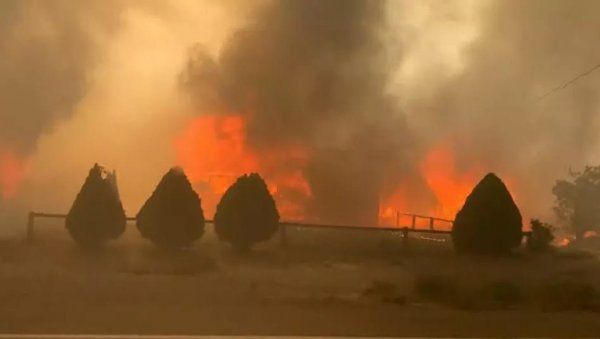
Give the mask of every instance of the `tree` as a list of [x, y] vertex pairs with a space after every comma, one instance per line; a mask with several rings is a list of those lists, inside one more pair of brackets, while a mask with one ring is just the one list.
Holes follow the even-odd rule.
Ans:
[[279, 214], [275, 203], [263, 179], [257, 173], [240, 176], [235, 183], [229, 187], [218, 204], [214, 220], [216, 232], [220, 239], [228, 242], [237, 250], [243, 252], [248, 250], [256, 243], [267, 240], [273, 236], [279, 227]]
[[548, 250], [550, 247], [551, 243], [554, 239], [554, 227], [537, 219], [532, 219], [530, 222], [531, 227], [531, 231], [527, 239], [527, 247], [530, 251], [537, 252], [542, 252]]
[[116, 175], [107, 173], [97, 163], [91, 169], [66, 218], [66, 227], [73, 238], [76, 242], [85, 247], [98, 247], [108, 240], [117, 238], [124, 232], [126, 224], [126, 217], [119, 196], [116, 184]]
[[555, 213], [559, 219], [567, 224], [573, 231], [577, 239], [581, 239], [586, 231], [599, 229], [600, 223], [600, 166], [586, 166], [583, 172], [577, 173], [570, 172], [571, 180], [557, 180], [552, 191], [555, 197], [555, 205], [554, 209]]
[[143, 237], [150, 240], [160, 247], [168, 249], [175, 249], [189, 246], [203, 235], [205, 221], [200, 198], [194, 190], [182, 169], [178, 168], [172, 168], [163, 177], [152, 194], [142, 207], [137, 216], [137, 227]]
[[508, 190], [502, 181], [491, 172], [482, 179], [467, 198], [464, 205], [456, 216], [452, 231], [452, 237], [456, 251], [467, 253], [486, 254], [506, 254], [520, 245], [522, 238], [522, 217]]

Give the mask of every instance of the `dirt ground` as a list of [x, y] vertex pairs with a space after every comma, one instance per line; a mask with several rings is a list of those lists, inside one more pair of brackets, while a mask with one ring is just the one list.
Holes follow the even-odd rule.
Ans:
[[[402, 253], [397, 235], [376, 233], [288, 232], [289, 244], [284, 250], [277, 238], [245, 257], [235, 256], [226, 245], [218, 242], [209, 231], [192, 250], [176, 254], [163, 253], [139, 238], [134, 230], [99, 254], [80, 251], [69, 239], [60, 226], [52, 225], [36, 230], [36, 241], [30, 245], [9, 238], [0, 244], [0, 333], [50, 333], [259, 335], [379, 336], [564, 337], [596, 337], [600, 335], [600, 313], [584, 310], [548, 311], [538, 308], [533, 297], [510, 309], [461, 310], [425, 300], [414, 294], [415, 278], [422, 274], [444, 274], [466, 284], [502, 278], [512, 280], [527, 292], [539, 283], [567, 276], [597, 284], [600, 280], [600, 264], [591, 256], [557, 254], [541, 257], [519, 256], [504, 259], [458, 257], [450, 250], [448, 242], [411, 239], [411, 254]], [[365, 291], [377, 284], [391, 285], [400, 297], [390, 301], [368, 295]]]

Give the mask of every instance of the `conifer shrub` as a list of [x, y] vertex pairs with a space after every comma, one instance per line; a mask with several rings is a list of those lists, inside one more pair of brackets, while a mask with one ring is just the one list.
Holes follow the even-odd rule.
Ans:
[[176, 249], [188, 247], [203, 235], [205, 221], [200, 199], [182, 169], [178, 168], [172, 168], [163, 177], [152, 194], [143, 206], [137, 215], [137, 227], [143, 237], [153, 242], [159, 247], [169, 249]]
[[482, 179], [467, 198], [464, 205], [457, 215], [455, 219], [452, 231], [452, 237], [455, 249], [460, 253], [483, 254], [507, 254], [520, 245], [522, 240], [522, 218], [519, 210], [504, 183], [495, 175], [490, 173]]
[[116, 182], [116, 177], [114, 173], [107, 173], [97, 163], [91, 169], [66, 218], [66, 227], [72, 237], [76, 242], [84, 247], [97, 247], [109, 240], [116, 239], [124, 232], [126, 224], [126, 216], [119, 195]]
[[228, 242], [237, 250], [243, 252], [248, 250], [256, 243], [270, 239], [275, 234], [279, 227], [279, 214], [274, 200], [270, 193], [264, 180], [257, 173], [240, 176], [236, 182], [229, 187], [218, 204], [214, 220], [216, 232], [220, 239]]

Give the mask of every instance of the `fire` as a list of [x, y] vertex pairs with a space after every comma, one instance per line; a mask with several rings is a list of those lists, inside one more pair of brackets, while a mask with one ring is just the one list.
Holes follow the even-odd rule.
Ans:
[[22, 165], [18, 157], [12, 152], [4, 150], [0, 150], [0, 191], [3, 200], [7, 200], [13, 197], [16, 193], [22, 178]]
[[[245, 173], [254, 172], [260, 173], [265, 179], [269, 189], [276, 201], [282, 218], [288, 220], [306, 220], [310, 218], [305, 214], [305, 208], [312, 195], [312, 190], [304, 175], [304, 171], [310, 159], [310, 152], [300, 145], [273, 145], [265, 149], [258, 149], [250, 144], [247, 139], [246, 125], [251, 116], [243, 114], [206, 114], [197, 117], [189, 122], [174, 143], [177, 160], [183, 168], [203, 200], [203, 206], [207, 215], [212, 216], [221, 196], [237, 177]], [[444, 219], [452, 220], [474, 187], [487, 171], [484, 165], [474, 165], [463, 169], [457, 166], [455, 154], [451, 143], [443, 143], [431, 148], [418, 166], [419, 171], [425, 182], [425, 186], [418, 188], [408, 182], [401, 182], [392, 183], [396, 189], [380, 201], [379, 224], [384, 225], [412, 226], [412, 218], [399, 212], [415, 212]], [[414, 203], [415, 190], [430, 190], [434, 198], [427, 203]], [[419, 218], [415, 221], [416, 227], [429, 227], [429, 219]], [[436, 222], [435, 228], [449, 228], [452, 224]], [[511, 187], [509, 178], [507, 185]]]
[[[444, 142], [433, 147], [429, 150], [419, 165], [418, 168], [427, 186], [434, 196], [435, 202], [425, 207], [421, 207], [420, 213], [426, 215], [449, 220], [453, 220], [474, 187], [486, 173], [487, 168], [481, 164], [473, 164], [462, 169], [457, 166], [455, 154], [453, 150], [452, 143]], [[382, 201], [380, 212], [380, 224], [406, 226], [412, 225], [411, 217], [400, 214], [397, 212], [412, 212], [409, 197], [415, 193], [410, 191], [405, 183], [396, 184], [397, 188], [391, 196]], [[429, 227], [429, 221], [425, 218], [417, 218], [416, 227]], [[436, 222], [435, 228], [451, 228], [451, 223]], [[509, 189], [513, 188], [513, 180], [509, 178], [503, 178]], [[516, 200], [515, 193], [511, 191], [512, 198]]]
[[432, 148], [426, 156], [420, 166], [420, 170], [437, 201], [437, 205], [430, 213], [437, 216], [448, 219], [453, 219], [464, 203], [465, 199], [485, 173], [485, 170], [480, 166], [469, 167], [463, 171], [459, 171], [456, 165], [455, 157], [452, 148], [449, 144], [443, 144], [439, 146]]
[[301, 220], [305, 218], [303, 207], [311, 195], [311, 188], [304, 177], [303, 170], [308, 158], [308, 152], [301, 147], [277, 145], [265, 150], [257, 150], [247, 143], [245, 115], [239, 114], [216, 115], [207, 114], [195, 118], [188, 124], [183, 132], [175, 141], [175, 151], [178, 161], [201, 196], [206, 215], [213, 215], [217, 204], [222, 195], [238, 176], [246, 173], [257, 172], [265, 178], [269, 190], [276, 200], [281, 216], [287, 220]]

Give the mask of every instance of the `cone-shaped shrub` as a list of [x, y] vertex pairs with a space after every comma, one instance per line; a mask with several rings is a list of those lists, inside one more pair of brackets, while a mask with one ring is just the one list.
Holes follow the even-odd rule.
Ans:
[[274, 201], [263, 179], [256, 173], [239, 177], [235, 183], [228, 188], [217, 206], [215, 217], [215, 229], [220, 239], [229, 242], [237, 251], [247, 251], [256, 243], [267, 240], [272, 237], [279, 227], [279, 214]]
[[203, 235], [205, 222], [200, 200], [182, 169], [174, 168], [165, 174], [153, 193], [145, 203], [137, 215], [137, 227], [143, 237], [150, 240], [160, 247], [171, 249], [187, 247]]
[[119, 196], [114, 175], [103, 176], [104, 173], [101, 167], [96, 164], [91, 169], [66, 218], [66, 227], [74, 240], [84, 247], [96, 247], [111, 239], [116, 239], [124, 232], [126, 224], [126, 217]]
[[505, 254], [520, 245], [522, 238], [522, 217], [508, 190], [502, 181], [495, 175], [491, 173], [483, 178], [467, 198], [464, 205], [457, 215], [453, 226], [452, 235], [455, 249], [459, 252], [481, 254]]

